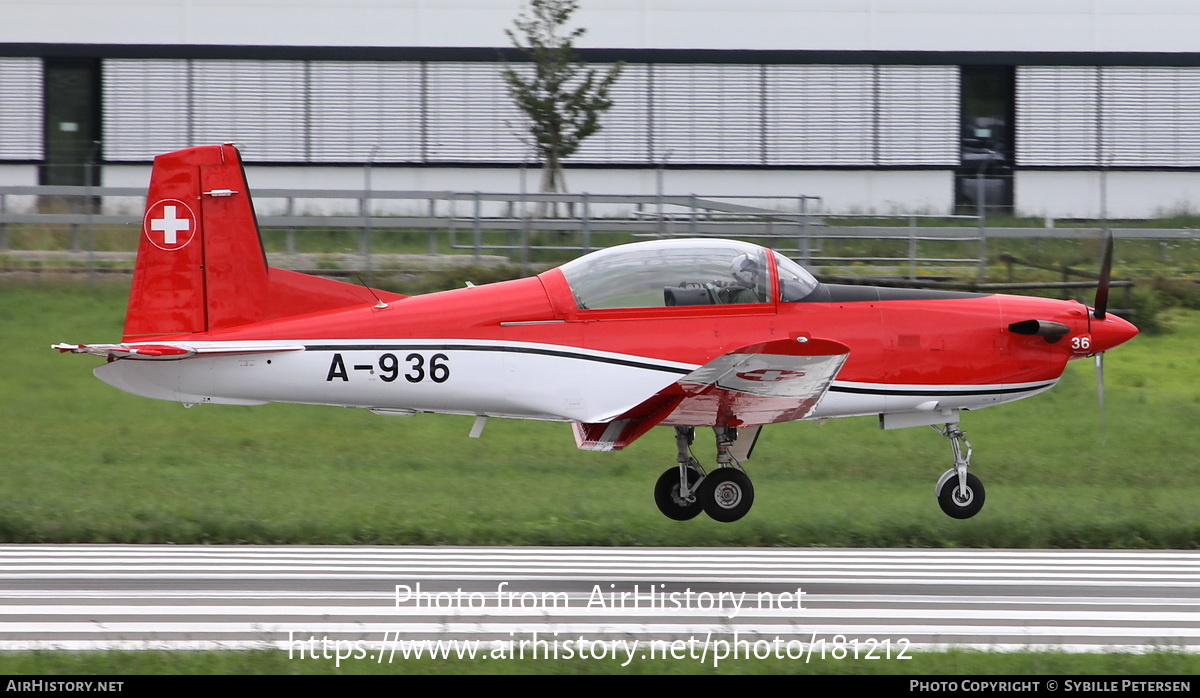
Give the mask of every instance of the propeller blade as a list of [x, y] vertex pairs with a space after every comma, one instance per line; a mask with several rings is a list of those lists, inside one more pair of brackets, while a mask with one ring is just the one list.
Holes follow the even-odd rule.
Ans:
[[1094, 317], [1099, 320], [1103, 320], [1106, 316], [1108, 302], [1114, 242], [1112, 234], [1110, 230], [1107, 234], [1094, 305]]
[[1104, 352], [1100, 352], [1095, 355], [1096, 374], [1098, 391], [1098, 397], [1102, 438], [1102, 445], [1106, 447], [1107, 437], [1106, 406], [1105, 399], [1105, 393], [1103, 369], [1103, 360]]

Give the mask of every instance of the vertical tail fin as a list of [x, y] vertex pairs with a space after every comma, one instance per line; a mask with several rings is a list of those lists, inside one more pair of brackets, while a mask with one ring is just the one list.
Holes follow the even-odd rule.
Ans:
[[268, 269], [239, 153], [233, 145], [195, 147], [162, 155], [155, 158], [124, 331], [124, 341], [138, 341], [157, 336], [202, 332], [254, 322], [263, 317], [269, 293]]
[[377, 303], [377, 299], [401, 300], [404, 296], [268, 266], [238, 149], [229, 145], [194, 147], [162, 155], [155, 159], [147, 201], [124, 332], [126, 343], [166, 336], [207, 332], [286, 317]]

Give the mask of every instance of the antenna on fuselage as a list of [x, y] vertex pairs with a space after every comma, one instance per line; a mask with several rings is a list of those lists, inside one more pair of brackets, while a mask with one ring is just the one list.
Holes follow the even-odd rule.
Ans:
[[391, 307], [379, 297], [373, 288], [367, 285], [360, 275], [356, 274], [355, 277], [372, 295], [377, 301], [374, 307], [376, 309], [385, 309]]

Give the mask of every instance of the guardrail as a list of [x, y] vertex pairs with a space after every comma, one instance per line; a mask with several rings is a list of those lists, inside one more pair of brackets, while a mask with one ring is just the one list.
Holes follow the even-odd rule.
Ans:
[[[423, 253], [469, 255], [475, 262], [501, 254], [528, 272], [537, 253], [582, 253], [633, 239], [655, 237], [729, 237], [762, 243], [815, 268], [860, 263], [886, 265], [914, 279], [930, 266], [975, 269], [981, 279], [988, 260], [988, 240], [1019, 238], [1097, 239], [1102, 233], [1097, 227], [988, 227], [984, 219], [971, 216], [820, 214], [820, 198], [809, 196], [776, 197], [667, 195], [552, 194], [425, 191], [255, 189], [254, 194], [261, 227], [281, 239], [279, 253], [296, 254], [299, 239], [316, 231], [349, 231], [366, 272], [373, 268], [374, 246], [401, 231], [426, 236]], [[12, 229], [66, 227], [71, 252], [94, 253], [97, 229], [129, 227], [126, 251], [135, 251], [146, 190], [127, 187], [5, 186], [0, 187], [0, 254], [33, 247], [12, 244]], [[1200, 240], [1200, 231], [1187, 229], [1113, 228], [1115, 237], [1167, 241]], [[881, 253], [846, 254], [837, 248], [842, 241], [879, 241], [891, 244]], [[566, 215], [537, 217], [538, 210]], [[936, 253], [927, 252], [929, 243], [938, 243]], [[946, 254], [948, 241], [957, 254]]]

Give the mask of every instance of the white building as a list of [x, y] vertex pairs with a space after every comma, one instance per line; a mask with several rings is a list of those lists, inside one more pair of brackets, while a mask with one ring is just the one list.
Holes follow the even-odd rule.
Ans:
[[[949, 0], [585, 0], [572, 25], [588, 28], [579, 53], [599, 68], [618, 60], [627, 63], [602, 131], [567, 163], [570, 188], [595, 193], [654, 193], [660, 167], [669, 193], [821, 196], [825, 210], [942, 213], [973, 202], [977, 176], [985, 177], [988, 201], [1028, 215], [1097, 216], [1103, 187], [1111, 217], [1148, 217], [1200, 208], [1200, 6], [1188, 0], [1019, 0], [971, 5]], [[256, 187], [359, 188], [368, 161], [375, 189], [517, 191], [531, 156], [499, 76], [500, 56], [521, 3], [516, 0], [249, 0], [0, 1], [0, 184], [81, 183], [95, 170], [104, 185], [144, 186], [154, 154], [200, 143], [235, 141], [242, 145]]]

